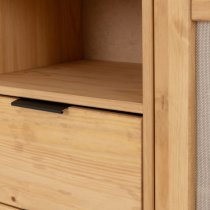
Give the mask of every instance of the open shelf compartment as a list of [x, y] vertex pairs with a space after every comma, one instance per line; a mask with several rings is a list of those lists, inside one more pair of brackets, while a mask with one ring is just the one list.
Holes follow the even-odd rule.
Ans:
[[126, 1], [122, 0], [32, 0], [28, 1], [22, 0], [17, 1], [13, 0], [2, 0], [0, 4], [1, 11], [0, 16], [0, 63], [0, 94], [5, 95], [51, 101], [129, 112], [139, 113], [143, 113], [142, 106], [143, 99], [142, 92], [142, 72], [141, 9], [141, 0]]

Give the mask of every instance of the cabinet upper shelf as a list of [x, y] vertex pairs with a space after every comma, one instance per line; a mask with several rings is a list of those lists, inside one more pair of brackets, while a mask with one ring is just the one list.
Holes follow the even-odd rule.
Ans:
[[78, 61], [66, 63], [40, 68], [4, 74], [0, 75], [0, 94], [21, 97], [52, 101], [93, 107], [138, 113], [142, 113], [142, 64], [91, 61], [81, 60], [83, 61]]

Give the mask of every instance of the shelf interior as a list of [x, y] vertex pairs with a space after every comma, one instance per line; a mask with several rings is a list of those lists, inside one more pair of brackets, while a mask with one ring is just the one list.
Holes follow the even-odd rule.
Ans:
[[0, 94], [5, 95], [37, 99], [71, 104], [115, 110], [137, 113], [142, 113], [142, 18], [142, 0], [127, 1], [115, 0], [59, 0], [32, 0], [28, 1], [22, 0], [1, 1], [0, 26], [0, 73]]
[[47, 67], [2, 74], [0, 76], [0, 94], [13, 96], [60, 102], [65, 103], [100, 108], [137, 113], [142, 113], [142, 64], [123, 63], [111, 62], [95, 61], [81, 60]]

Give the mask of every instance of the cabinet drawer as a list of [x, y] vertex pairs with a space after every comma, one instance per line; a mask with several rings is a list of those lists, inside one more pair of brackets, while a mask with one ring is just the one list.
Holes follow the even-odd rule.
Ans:
[[141, 150], [141, 135], [142, 120], [140, 116], [104, 111], [73, 106], [65, 110], [63, 114], [57, 114], [11, 106], [11, 103], [16, 99], [7, 97], [0, 97], [0, 163], [1, 167], [0, 174], [0, 201], [11, 205], [30, 210], [135, 210], [141, 210], [141, 175], [142, 171], [141, 164], [142, 155]]

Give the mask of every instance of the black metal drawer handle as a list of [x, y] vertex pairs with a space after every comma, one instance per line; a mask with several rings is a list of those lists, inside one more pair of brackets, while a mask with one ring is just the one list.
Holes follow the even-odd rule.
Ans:
[[64, 110], [70, 107], [70, 106], [71, 105], [67, 104], [52, 102], [44, 101], [40, 100], [28, 99], [24, 98], [20, 98], [11, 103], [12, 106], [20, 107], [30, 109], [42, 111], [50, 112], [54, 113], [63, 114]]

